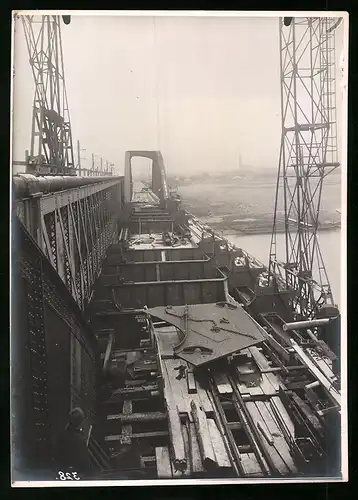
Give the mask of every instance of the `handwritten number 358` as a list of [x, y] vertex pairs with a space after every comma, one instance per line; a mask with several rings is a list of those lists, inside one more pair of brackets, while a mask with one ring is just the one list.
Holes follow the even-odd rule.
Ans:
[[77, 472], [68, 473], [65, 473], [61, 471], [59, 471], [58, 474], [59, 474], [59, 478], [61, 481], [70, 480], [79, 480], [81, 479], [77, 476]]

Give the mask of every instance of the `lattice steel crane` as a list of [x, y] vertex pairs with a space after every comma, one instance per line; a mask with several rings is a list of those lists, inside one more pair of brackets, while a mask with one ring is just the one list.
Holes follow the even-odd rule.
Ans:
[[58, 175], [76, 175], [73, 149], [71, 128], [64, 74], [64, 69], [61, 34], [61, 18], [66, 25], [70, 23], [70, 16], [37, 15], [39, 16], [21, 16], [35, 85], [30, 152], [27, 161], [27, 172], [39, 175], [53, 174]]
[[[298, 319], [312, 319], [323, 304], [334, 304], [331, 288], [319, 245], [318, 236], [322, 189], [325, 177], [339, 166], [337, 151], [335, 75], [335, 29], [342, 20], [335, 18], [280, 18], [280, 61], [282, 136], [276, 194], [273, 229], [270, 250], [269, 273], [281, 277], [288, 288], [293, 289], [297, 292], [292, 305]], [[278, 233], [284, 224], [285, 248], [285, 262], [279, 261], [276, 242]]]

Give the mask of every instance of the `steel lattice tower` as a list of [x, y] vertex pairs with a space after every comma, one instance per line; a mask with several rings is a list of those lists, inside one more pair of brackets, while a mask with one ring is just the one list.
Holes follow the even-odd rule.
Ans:
[[[29, 59], [33, 74], [35, 85], [30, 153], [27, 168], [29, 173], [42, 174], [75, 175], [75, 170], [71, 128], [64, 74], [64, 69], [61, 34], [61, 16], [21, 16], [29, 55]], [[69, 24], [69, 16], [63, 16], [64, 23]]]
[[[282, 135], [274, 214], [274, 221], [270, 251], [270, 272], [282, 277], [288, 288], [296, 290], [297, 294], [292, 305], [298, 318], [312, 318], [323, 303], [333, 303], [332, 293], [322, 256], [317, 235], [318, 231], [322, 189], [325, 177], [339, 166], [337, 154], [335, 77], [335, 28], [337, 24], [337, 18], [288, 18], [280, 20], [280, 62]], [[285, 262], [280, 262], [277, 257], [276, 244], [277, 234], [284, 224], [285, 246]]]

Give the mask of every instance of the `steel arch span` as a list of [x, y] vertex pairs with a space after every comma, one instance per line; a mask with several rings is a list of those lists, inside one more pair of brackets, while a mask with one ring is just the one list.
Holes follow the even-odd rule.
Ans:
[[133, 185], [132, 166], [131, 161], [133, 157], [140, 157], [147, 158], [152, 160], [152, 186], [151, 186], [153, 193], [157, 195], [161, 202], [164, 203], [169, 197], [169, 191], [167, 183], [166, 174], [163, 157], [160, 151], [149, 151], [140, 150], [136, 151], [127, 151], [125, 154], [125, 173], [124, 196], [126, 202], [131, 202], [133, 193]]

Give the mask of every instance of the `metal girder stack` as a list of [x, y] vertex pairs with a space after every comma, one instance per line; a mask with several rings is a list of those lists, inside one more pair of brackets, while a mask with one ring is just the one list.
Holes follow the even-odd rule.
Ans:
[[[21, 16], [29, 55], [29, 61], [31, 66], [35, 84], [35, 92], [33, 108], [32, 128], [30, 152], [27, 160], [27, 172], [40, 175], [54, 174], [59, 175], [76, 175], [75, 168], [70, 119], [65, 84], [61, 34], [61, 16]], [[64, 22], [68, 24], [68, 16], [64, 16]]]
[[[282, 135], [275, 205], [274, 222], [270, 252], [270, 272], [280, 276], [285, 280], [287, 287], [298, 291], [292, 305], [299, 320], [313, 317], [320, 306], [324, 304], [334, 304], [330, 285], [320, 248], [318, 236], [322, 189], [326, 176], [339, 166], [337, 151], [335, 81], [335, 44], [334, 40], [337, 18], [280, 18], [280, 64]], [[276, 248], [277, 234], [284, 224], [285, 250], [284, 263]]]

